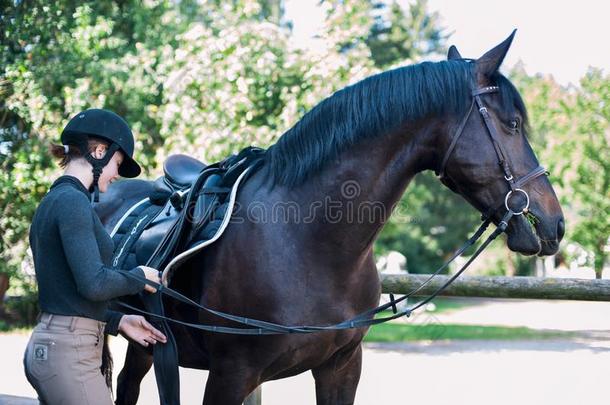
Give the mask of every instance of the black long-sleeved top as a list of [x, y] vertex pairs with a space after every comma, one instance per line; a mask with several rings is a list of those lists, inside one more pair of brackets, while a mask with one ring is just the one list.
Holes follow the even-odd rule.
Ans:
[[[145, 284], [126, 277], [110, 267], [113, 253], [114, 243], [90, 204], [91, 194], [75, 176], [63, 175], [55, 181], [36, 209], [30, 229], [29, 238], [38, 285], [40, 309], [45, 312], [61, 315], [86, 317], [106, 322], [106, 332], [114, 335], [118, 334], [118, 324], [123, 313], [108, 310], [109, 299], [137, 293], [143, 290]], [[137, 267], [129, 271], [144, 277], [144, 271]]]

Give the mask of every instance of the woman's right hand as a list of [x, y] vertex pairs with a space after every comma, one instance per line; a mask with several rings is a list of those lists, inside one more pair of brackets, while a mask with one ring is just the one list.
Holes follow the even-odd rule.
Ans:
[[[143, 271], [146, 278], [147, 279], [154, 282], [161, 284], [161, 278], [160, 280], [159, 270], [156, 269], [151, 267], [140, 265], [142, 266], [139, 266]], [[147, 284], [146, 284], [144, 288], [144, 290], [150, 293], [156, 293], [157, 289], [153, 287]]]
[[146, 347], [150, 344], [155, 344], [158, 342], [166, 343], [167, 340], [164, 334], [153, 326], [143, 317], [139, 315], [123, 315], [120, 320], [118, 329], [121, 333], [145, 347]]

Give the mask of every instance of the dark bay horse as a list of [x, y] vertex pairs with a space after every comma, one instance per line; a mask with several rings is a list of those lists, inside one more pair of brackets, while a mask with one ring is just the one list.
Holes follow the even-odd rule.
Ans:
[[[335, 93], [310, 111], [267, 152], [264, 164], [239, 191], [235, 220], [218, 242], [198, 253], [176, 272], [170, 286], [206, 306], [234, 314], [290, 325], [325, 325], [339, 322], [378, 305], [381, 287], [372, 253], [373, 242], [412, 178], [420, 171], [443, 169], [443, 182], [484, 214], [503, 200], [509, 189], [481, 115], [468, 112], [473, 104], [473, 90], [497, 85], [497, 92], [481, 95], [513, 174], [519, 179], [539, 166], [526, 137], [527, 119], [525, 107], [515, 87], [498, 70], [515, 34], [476, 60], [464, 60], [453, 46], [447, 61], [434, 63], [426, 62], [381, 73]], [[318, 404], [352, 404], [361, 372], [362, 342], [366, 328], [298, 335], [240, 336], [202, 332], [171, 324], [178, 344], [180, 366], [210, 370], [203, 404], [239, 405], [261, 383], [313, 370]], [[530, 198], [529, 215], [537, 218], [533, 226], [523, 215], [512, 218], [506, 230], [509, 249], [528, 255], [548, 255], [556, 252], [564, 231], [562, 211], [547, 177], [540, 175], [523, 186]], [[96, 209], [109, 230], [131, 204], [151, 191], [151, 181], [121, 181], [111, 186]], [[130, 343], [117, 390], [117, 404], [136, 404], [140, 381], [153, 364], [150, 351]], [[167, 299], [165, 315], [185, 321], [230, 326], [236, 325]], [[461, 138], [451, 146], [456, 129], [460, 128]], [[497, 209], [492, 215], [497, 224], [503, 216]]]

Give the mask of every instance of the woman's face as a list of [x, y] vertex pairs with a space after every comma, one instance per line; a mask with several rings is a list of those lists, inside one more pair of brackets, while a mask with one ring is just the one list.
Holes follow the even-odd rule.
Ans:
[[104, 167], [99, 179], [98, 184], [100, 192], [106, 192], [109, 184], [116, 180], [120, 177], [118, 173], [118, 169], [124, 158], [122, 151], [118, 150], [113, 154], [111, 159], [105, 167]]

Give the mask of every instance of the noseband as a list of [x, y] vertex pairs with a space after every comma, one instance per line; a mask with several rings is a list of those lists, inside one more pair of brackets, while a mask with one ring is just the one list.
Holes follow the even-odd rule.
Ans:
[[[540, 176], [548, 174], [546, 170], [540, 165], [519, 179], [515, 179], [505, 152], [500, 141], [500, 137], [496, 128], [487, 109], [483, 103], [481, 95], [498, 92], [500, 87], [494, 86], [488, 86], [477, 89], [472, 92], [473, 99], [468, 111], [460, 123], [443, 158], [440, 168], [437, 172], [444, 183], [447, 179], [446, 168], [448, 161], [454, 150], [457, 143], [476, 104], [483, 121], [497, 157], [498, 163], [503, 173], [504, 177], [510, 188], [504, 198], [504, 205], [507, 211], [512, 213], [512, 215], [520, 215], [528, 211], [530, 200], [528, 193], [521, 187]], [[519, 193], [525, 197], [525, 204], [517, 210], [510, 207], [510, 200], [512, 195]], [[501, 204], [489, 208], [488, 212], [483, 214], [484, 219], [491, 217], [501, 205]], [[499, 224], [506, 227], [507, 223], [505, 221]]]

